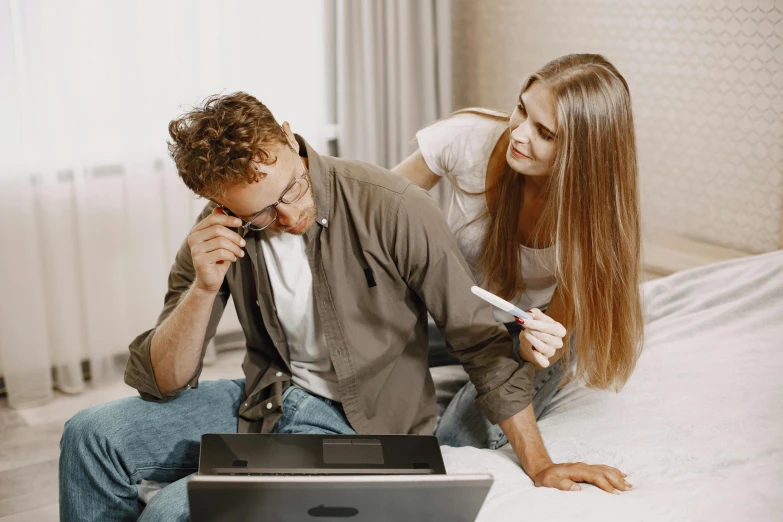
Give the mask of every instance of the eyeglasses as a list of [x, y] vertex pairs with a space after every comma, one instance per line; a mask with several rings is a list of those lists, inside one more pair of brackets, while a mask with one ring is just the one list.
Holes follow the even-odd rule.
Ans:
[[277, 206], [281, 204], [292, 204], [297, 202], [306, 194], [310, 187], [310, 182], [307, 169], [302, 161], [304, 172], [301, 176], [297, 177], [283, 192], [282, 196], [273, 204], [266, 207], [246, 222], [240, 218], [227, 207], [220, 205], [220, 208], [229, 216], [236, 217], [242, 221], [240, 228], [251, 231], [261, 231], [272, 225], [278, 217]]

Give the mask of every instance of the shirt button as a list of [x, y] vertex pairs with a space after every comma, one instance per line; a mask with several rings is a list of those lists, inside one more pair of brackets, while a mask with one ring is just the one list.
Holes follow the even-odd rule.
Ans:
[[278, 372], [280, 371], [276, 372], [275, 376], [277, 377], [281, 377], [282, 376], [282, 372]]
[[248, 405], [247, 401], [245, 404], [244, 402], [244, 406], [247, 407]]
[[321, 220], [321, 224], [325, 226], [328, 222], [326, 218], [324, 218]]
[[268, 408], [266, 409], [272, 409], [273, 406], [272, 403], [268, 403], [266, 407]]
[[186, 388], [187, 389], [191, 389], [191, 385], [187, 385]]
[[256, 300], [256, 304], [259, 308], [260, 306], [260, 304], [258, 300]]

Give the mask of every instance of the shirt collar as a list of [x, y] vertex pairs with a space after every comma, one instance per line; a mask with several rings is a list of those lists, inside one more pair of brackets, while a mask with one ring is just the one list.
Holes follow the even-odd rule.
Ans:
[[320, 226], [328, 228], [331, 218], [331, 196], [332, 184], [330, 178], [332, 174], [328, 164], [301, 136], [294, 134], [300, 146], [300, 155], [308, 159], [308, 168], [317, 211], [316, 224]]

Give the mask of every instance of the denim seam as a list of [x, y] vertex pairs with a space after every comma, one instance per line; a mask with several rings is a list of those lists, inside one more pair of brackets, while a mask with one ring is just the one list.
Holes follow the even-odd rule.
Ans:
[[141, 470], [157, 469], [164, 470], [185, 470], [198, 469], [198, 467], [182, 466], [157, 466], [154, 465], [150, 466], [145, 466], [137, 467], [134, 474]]
[[138, 484], [140, 480], [144, 480], [140, 476], [144, 471], [155, 470], [188, 472], [197, 471], [198, 467], [154, 466], [142, 466], [137, 468], [128, 476], [132, 484]]
[[293, 420], [296, 415], [301, 408], [308, 402], [313, 398], [308, 395], [303, 395], [300, 399], [295, 402], [291, 407], [291, 420]]

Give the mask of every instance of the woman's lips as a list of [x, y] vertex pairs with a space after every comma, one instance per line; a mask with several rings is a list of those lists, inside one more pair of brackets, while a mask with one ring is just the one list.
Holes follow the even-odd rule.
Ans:
[[530, 157], [524, 154], [517, 149], [512, 146], [511, 149], [514, 156], [521, 159], [530, 159]]

